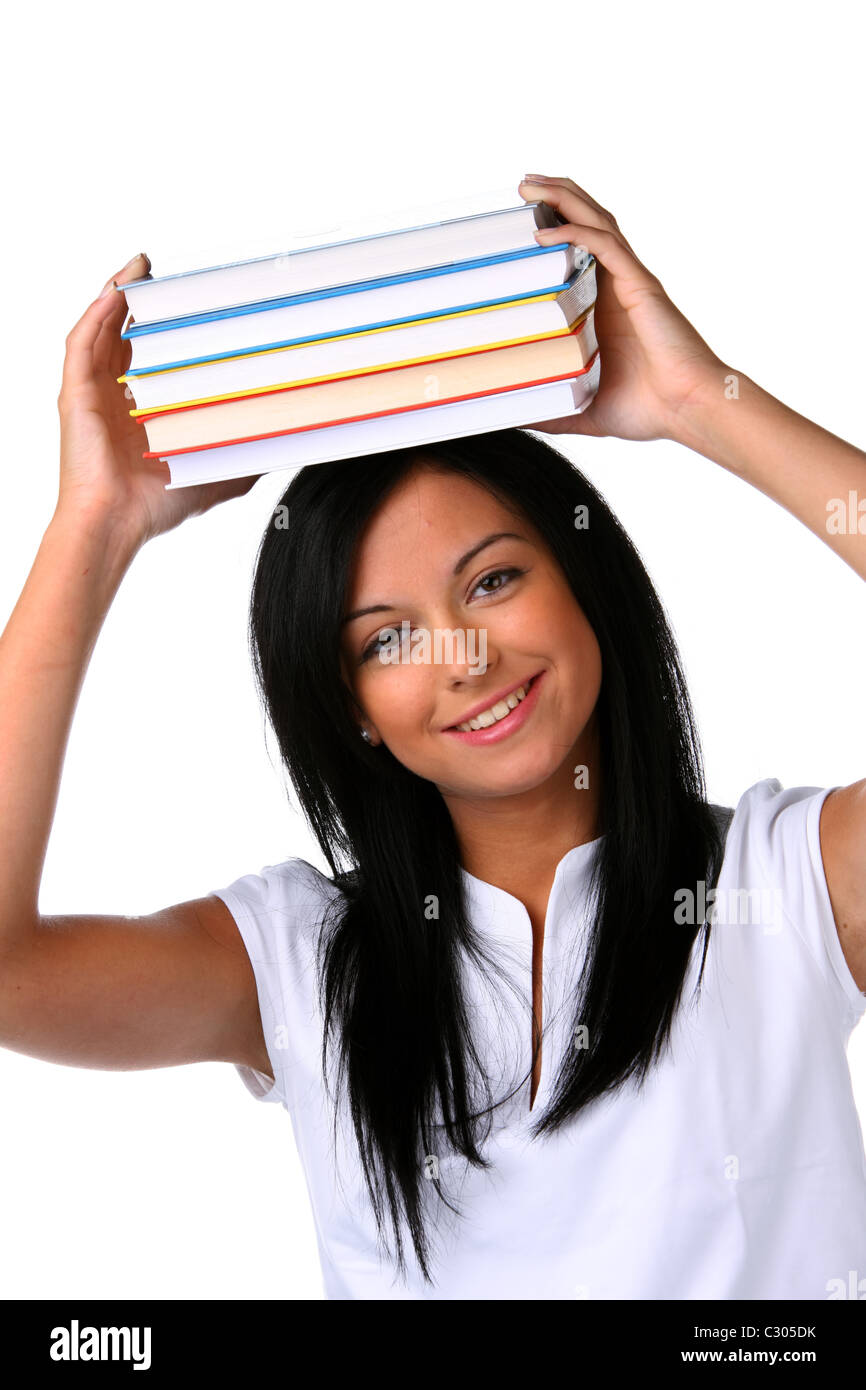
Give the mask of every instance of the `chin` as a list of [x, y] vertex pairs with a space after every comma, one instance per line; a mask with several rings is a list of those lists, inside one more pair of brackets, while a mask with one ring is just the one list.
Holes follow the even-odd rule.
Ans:
[[466, 780], [466, 758], [462, 760], [460, 768], [463, 777], [450, 778], [446, 776], [438, 780], [438, 785], [455, 794], [475, 797], [520, 795], [536, 789], [556, 773], [562, 763], [561, 744], [543, 751], [534, 747], [528, 747], [511, 757], [506, 756], [504, 750], [494, 751], [493, 747], [484, 751], [489, 760], [488, 766], [475, 769], [484, 781]]

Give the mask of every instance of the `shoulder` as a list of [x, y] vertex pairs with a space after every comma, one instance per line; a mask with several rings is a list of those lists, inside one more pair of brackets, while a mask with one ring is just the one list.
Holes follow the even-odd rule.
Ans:
[[832, 789], [824, 802], [821, 813], [820, 830], [821, 851], [840, 942], [847, 961], [862, 990], [866, 990], [866, 778], [857, 783]]
[[834, 789], [809, 786], [783, 787], [777, 779], [766, 778], [746, 789], [737, 803], [728, 832], [720, 881], [723, 913], [727, 907], [741, 911], [749, 894], [762, 896], [751, 908], [769, 916], [765, 933], [789, 929], [810, 954], [839, 1009], [854, 1024], [866, 1009], [866, 999], [853, 972], [853, 956], [846, 955], [832, 900], [830, 867], [822, 850], [823, 809], [831, 802]]
[[228, 909], [248, 947], [268, 954], [295, 949], [303, 942], [316, 938], [326, 916], [344, 898], [341, 888], [321, 870], [302, 858], [294, 857], [238, 877], [224, 887], [211, 890], [211, 897], [220, 899]]
[[820, 851], [819, 828], [822, 806], [832, 789], [809, 786], [783, 787], [777, 778], [765, 778], [749, 787], [741, 796], [733, 812], [725, 855], [735, 855], [739, 862], [772, 872], [802, 870], [823, 871]]
[[257, 1100], [282, 1102], [289, 1110], [295, 1105], [299, 1089], [314, 1084], [303, 1079], [314, 1074], [313, 1059], [317, 1058], [321, 1032], [317, 995], [317, 953], [322, 929], [332, 907], [342, 900], [341, 888], [307, 860], [292, 858], [241, 876], [213, 891], [205, 901], [213, 906], [208, 927], [221, 943], [248, 956], [251, 972], [244, 969], [245, 1001], [253, 1006], [253, 1021], [243, 1027], [247, 1041], [244, 1064], [236, 1063], [244, 1083]]

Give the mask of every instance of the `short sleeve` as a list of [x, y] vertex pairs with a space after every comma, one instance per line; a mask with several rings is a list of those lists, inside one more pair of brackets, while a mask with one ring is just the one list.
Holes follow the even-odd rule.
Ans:
[[797, 787], [784, 789], [776, 779], [766, 779], [749, 789], [739, 801], [732, 828], [737, 830], [744, 858], [757, 861], [764, 882], [778, 895], [783, 916], [805, 945], [844, 1021], [847, 1034], [866, 1011], [866, 995], [859, 988], [850, 971], [840, 943], [826, 879], [820, 845], [819, 826], [823, 803], [832, 788]]
[[312, 989], [315, 971], [312, 955], [317, 932], [333, 883], [303, 859], [292, 859], [241, 877], [228, 886], [210, 891], [225, 903], [238, 928], [253, 969], [264, 1037], [274, 1079], [251, 1067], [235, 1065], [242, 1082], [256, 1100], [279, 1103], [292, 1110], [294, 1074], [299, 1055], [309, 1051], [304, 1033], [315, 1010]]

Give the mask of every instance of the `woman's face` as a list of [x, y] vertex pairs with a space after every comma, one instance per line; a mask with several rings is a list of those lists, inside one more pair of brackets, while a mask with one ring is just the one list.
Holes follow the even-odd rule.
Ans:
[[[348, 588], [342, 652], [343, 670], [374, 743], [383, 742], [399, 762], [449, 795], [474, 797], [515, 795], [540, 786], [569, 760], [594, 711], [602, 679], [599, 645], [561, 570], [538, 533], [483, 488], [457, 474], [419, 465], [399, 483], [369, 522], [361, 538]], [[458, 726], [472, 720], [485, 727], [461, 731]]]

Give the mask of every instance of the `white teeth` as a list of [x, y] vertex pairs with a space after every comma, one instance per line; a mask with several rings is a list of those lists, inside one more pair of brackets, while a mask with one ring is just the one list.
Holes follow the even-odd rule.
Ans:
[[527, 694], [527, 687], [521, 686], [515, 691], [469, 721], [457, 725], [458, 730], [465, 731], [476, 730], [490, 726], [507, 716]]

